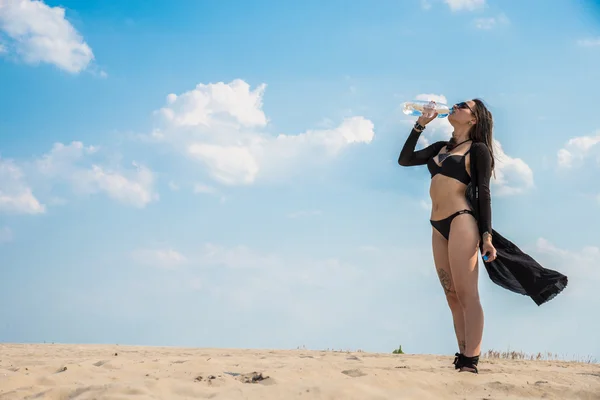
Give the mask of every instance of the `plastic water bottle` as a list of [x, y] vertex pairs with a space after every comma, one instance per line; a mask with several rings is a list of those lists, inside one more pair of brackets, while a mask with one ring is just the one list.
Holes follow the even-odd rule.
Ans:
[[402, 110], [404, 114], [414, 116], [418, 116], [432, 114], [434, 110], [438, 112], [437, 118], [443, 118], [447, 116], [452, 113], [452, 109], [447, 105], [443, 103], [438, 103], [433, 101], [419, 100], [414, 100], [403, 103]]

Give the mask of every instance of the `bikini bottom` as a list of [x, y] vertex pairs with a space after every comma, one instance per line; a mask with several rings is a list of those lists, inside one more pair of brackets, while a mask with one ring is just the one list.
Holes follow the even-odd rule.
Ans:
[[443, 236], [448, 240], [449, 238], [451, 224], [453, 219], [457, 216], [463, 214], [470, 214], [474, 216], [474, 214], [471, 210], [466, 209], [460, 210], [456, 212], [444, 219], [440, 220], [430, 220], [431, 225]]

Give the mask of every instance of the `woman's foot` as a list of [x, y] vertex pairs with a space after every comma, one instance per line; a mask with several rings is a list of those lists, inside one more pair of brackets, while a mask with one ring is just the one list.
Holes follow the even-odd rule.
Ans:
[[458, 358], [455, 369], [459, 369], [459, 372], [467, 372], [478, 373], [478, 367], [479, 356], [469, 357], [460, 354], [456, 357]]

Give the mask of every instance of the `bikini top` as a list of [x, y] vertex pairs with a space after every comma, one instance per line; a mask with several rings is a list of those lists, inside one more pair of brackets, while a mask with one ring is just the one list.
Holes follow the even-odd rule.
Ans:
[[[463, 154], [457, 154], [443, 153], [438, 156], [441, 165], [438, 165], [435, 161], [435, 156], [430, 158], [427, 163], [427, 166], [432, 178], [439, 173], [443, 175], [457, 180], [467, 185], [470, 183], [471, 179], [466, 169], [465, 159], [471, 148], [470, 148]], [[457, 144], [455, 148], [461, 144], [467, 141]]]

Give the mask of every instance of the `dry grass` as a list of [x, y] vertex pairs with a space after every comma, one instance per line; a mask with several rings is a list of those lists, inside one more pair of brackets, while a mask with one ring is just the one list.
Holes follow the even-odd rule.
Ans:
[[[361, 353], [365, 352], [361, 349], [341, 349], [328, 348], [324, 349], [320, 349], [319, 351], [324, 352], [345, 353], [354, 353], [359, 352], [357, 353]], [[303, 346], [297, 346], [296, 350], [308, 350], [305, 345], [301, 345]]]
[[[481, 358], [496, 359], [518, 360], [533, 361], [548, 361], [573, 362], [591, 364], [597, 364], [599, 361], [591, 356], [580, 356], [576, 355], [570, 356], [550, 352], [531, 354], [520, 351], [511, 350], [505, 351], [498, 351], [491, 349], [485, 352], [482, 352]], [[365, 352], [361, 349], [340, 349], [328, 348], [319, 350], [323, 352], [346, 353], [360, 353]], [[393, 350], [392, 354], [404, 354], [401, 346], [397, 349]], [[303, 346], [297, 346], [296, 350], [307, 350], [306, 346], [302, 345]]]
[[489, 350], [482, 354], [482, 358], [499, 359], [519, 360], [542, 361], [554, 361], [575, 362], [593, 364], [599, 362], [591, 356], [583, 357], [575, 355], [571, 357], [550, 352], [543, 353], [539, 352], [536, 354], [528, 354], [521, 351], [501, 351]]

